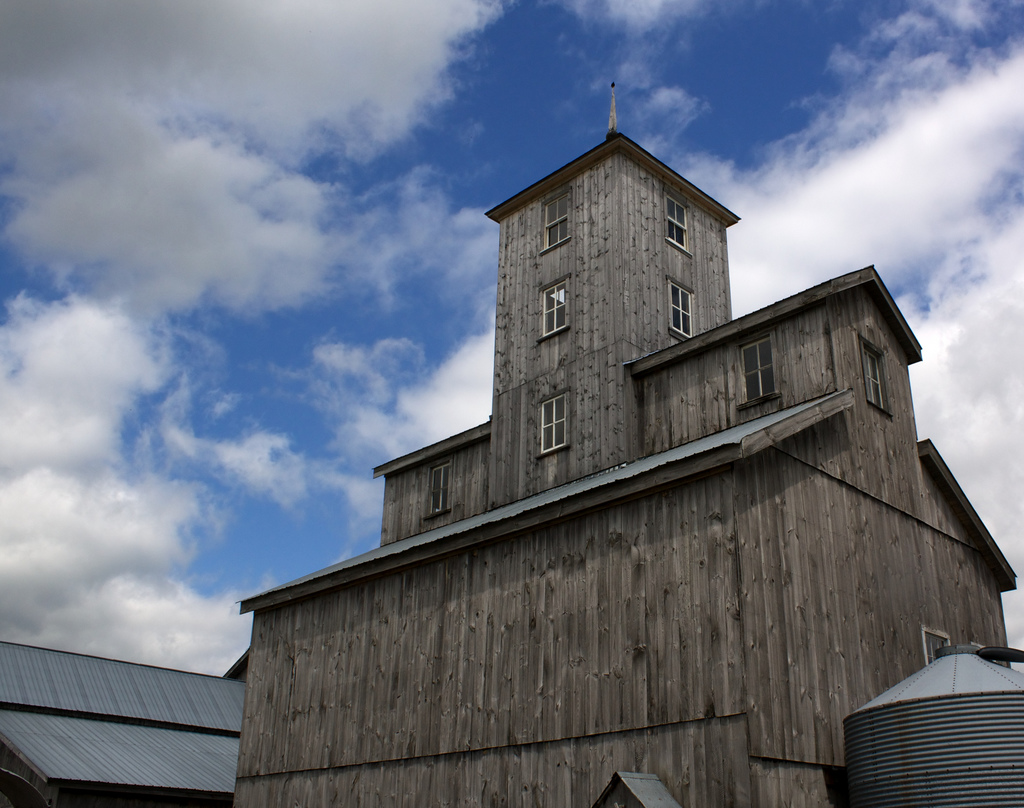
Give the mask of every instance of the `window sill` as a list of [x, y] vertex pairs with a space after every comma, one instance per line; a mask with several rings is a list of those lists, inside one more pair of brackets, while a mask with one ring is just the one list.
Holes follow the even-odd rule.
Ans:
[[692, 334], [688, 334], [679, 330], [669, 326], [668, 330], [670, 335], [678, 339], [685, 340], [692, 338]]
[[539, 343], [563, 333], [567, 332], [569, 329], [569, 325], [565, 325], [539, 337], [535, 340]]
[[689, 257], [692, 258], [693, 254], [684, 246], [665, 236], [665, 242], [677, 250]]
[[737, 409], [741, 410], [749, 408], [781, 398], [781, 392], [775, 391], [737, 405]]
[[566, 450], [571, 446], [567, 443], [560, 446], [547, 450], [544, 450], [536, 456], [538, 460], [544, 458], [554, 455]]
[[877, 404], [869, 399], [866, 398], [867, 403], [873, 408], [890, 419], [891, 421], [893, 418], [893, 414], [891, 410], [884, 406]]
[[562, 246], [570, 241], [572, 237], [570, 236], [561, 241], [547, 247], [540, 251], [539, 255], [543, 255], [558, 248]]
[[451, 513], [451, 508], [449, 507], [442, 510], [436, 511], [427, 514], [422, 518], [425, 520], [429, 520], [447, 515]]

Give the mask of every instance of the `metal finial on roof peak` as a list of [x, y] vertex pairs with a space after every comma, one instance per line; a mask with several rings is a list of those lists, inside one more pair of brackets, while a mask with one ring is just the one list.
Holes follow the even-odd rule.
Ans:
[[616, 107], [615, 104], [615, 94], [614, 90], [615, 86], [615, 82], [611, 82], [611, 102], [609, 118], [608, 131], [607, 136], [609, 137], [617, 133]]

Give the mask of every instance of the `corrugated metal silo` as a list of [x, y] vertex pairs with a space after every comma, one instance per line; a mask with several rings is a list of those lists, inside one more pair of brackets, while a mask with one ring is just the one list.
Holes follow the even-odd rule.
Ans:
[[980, 649], [972, 645], [943, 648], [935, 661], [847, 717], [844, 722], [847, 770], [851, 808], [885, 808], [889, 806], [1024, 806], [1024, 674], [986, 659], [1024, 659], [1024, 654], [1007, 649]]

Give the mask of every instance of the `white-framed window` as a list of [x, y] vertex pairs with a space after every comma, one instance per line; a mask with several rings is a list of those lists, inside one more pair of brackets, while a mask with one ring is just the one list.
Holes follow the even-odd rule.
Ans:
[[546, 336], [566, 327], [566, 281], [561, 281], [543, 290], [543, 314], [542, 335]]
[[666, 199], [667, 239], [682, 248], [688, 250], [688, 241], [686, 207], [681, 203], [669, 195]]
[[449, 497], [450, 472], [451, 466], [450, 461], [446, 461], [430, 468], [429, 477], [430, 490], [429, 511], [432, 514], [444, 512], [450, 508]]
[[689, 291], [670, 279], [669, 283], [670, 301], [669, 315], [670, 313], [669, 323], [671, 330], [686, 337], [692, 337], [691, 295]]
[[925, 664], [929, 664], [937, 658], [937, 653], [939, 649], [950, 644], [950, 639], [947, 633], [933, 629], [922, 627], [922, 635]]
[[745, 383], [746, 400], [751, 401], [775, 392], [775, 384], [771, 343], [770, 336], [766, 336], [754, 342], [743, 346], [741, 350]]
[[568, 226], [568, 216], [569, 196], [566, 194], [545, 204], [545, 248], [552, 247], [568, 239], [569, 235]]
[[567, 445], [567, 405], [566, 394], [562, 393], [545, 401], [541, 405], [541, 452], [549, 452]]
[[886, 388], [884, 366], [882, 353], [866, 342], [862, 342], [862, 360], [864, 376], [866, 399], [871, 403], [882, 409], [886, 409]]

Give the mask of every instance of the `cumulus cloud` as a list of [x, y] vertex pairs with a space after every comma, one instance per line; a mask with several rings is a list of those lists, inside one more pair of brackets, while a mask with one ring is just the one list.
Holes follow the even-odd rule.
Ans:
[[330, 343], [319, 345], [314, 353], [315, 387], [321, 406], [337, 418], [338, 445], [354, 457], [375, 457], [375, 465], [486, 421], [490, 414], [494, 335], [491, 331], [469, 337], [435, 369], [425, 371], [419, 348], [405, 340], [382, 340], [369, 347]]
[[74, 471], [114, 462], [119, 455], [121, 418], [135, 396], [156, 390], [167, 376], [168, 358], [153, 332], [136, 324], [117, 307], [74, 298], [47, 305], [23, 296], [8, 303], [6, 324], [0, 330], [0, 475], [37, 467]]
[[[203, 597], [186, 583], [184, 572], [193, 554], [195, 532], [208, 524], [201, 491], [194, 485], [164, 478], [126, 462], [123, 441], [124, 421], [143, 397], [157, 392], [167, 379], [171, 363], [162, 334], [131, 321], [118, 307], [75, 298], [47, 304], [21, 297], [9, 304], [7, 320], [0, 328], [0, 604], [4, 639], [82, 651], [121, 654], [128, 658], [219, 671], [225, 658], [245, 647], [245, 620], [224, 620], [226, 595]], [[146, 625], [137, 603], [118, 600], [117, 594], [130, 591], [139, 599], [148, 591], [166, 612]], [[198, 619], [203, 610], [211, 610], [210, 621]], [[210, 644], [221, 645], [215, 655]]]
[[429, 108], [448, 97], [447, 70], [466, 40], [501, 11], [497, 0], [443, 0], [436, 3], [305, 0], [301, 5], [231, 1], [225, 3], [107, 0], [80, 6], [46, 0], [7, 0], [0, 36], [0, 194], [9, 200], [11, 212], [2, 234], [32, 263], [46, 267], [75, 290], [122, 298], [144, 314], [187, 309], [209, 302], [250, 313], [303, 303], [329, 286], [349, 240], [332, 238], [331, 218], [347, 212], [331, 206], [343, 194], [330, 183], [311, 179], [300, 171], [304, 160], [327, 149], [350, 157], [370, 155], [407, 133]]

